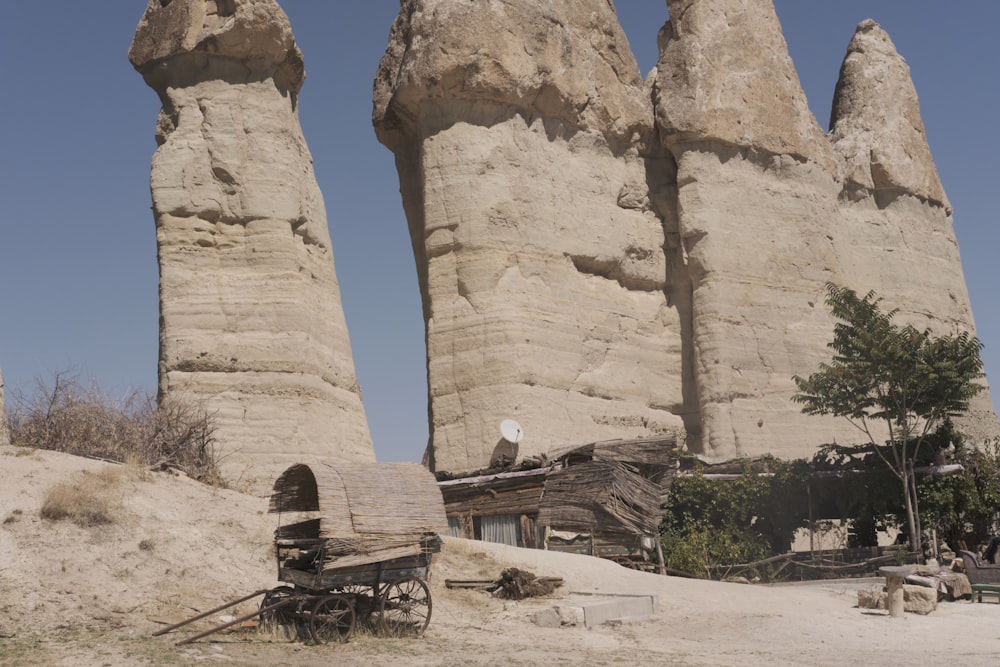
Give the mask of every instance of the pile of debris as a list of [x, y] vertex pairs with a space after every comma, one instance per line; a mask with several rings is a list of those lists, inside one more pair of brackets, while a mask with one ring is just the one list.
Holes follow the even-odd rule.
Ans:
[[563, 584], [563, 579], [556, 577], [538, 577], [531, 572], [512, 567], [503, 570], [498, 578], [494, 580], [446, 580], [446, 587], [451, 588], [463, 588], [483, 590], [498, 598], [516, 600], [550, 595]]

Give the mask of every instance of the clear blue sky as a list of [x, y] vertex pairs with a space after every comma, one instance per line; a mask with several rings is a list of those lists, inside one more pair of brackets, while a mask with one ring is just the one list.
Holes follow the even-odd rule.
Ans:
[[[158, 325], [156, 248], [149, 193], [149, 172], [158, 100], [127, 61], [127, 51], [146, 0], [101, 0], [97, 2], [5, 2], [0, 17], [0, 251], [0, 363], [9, 393], [70, 367], [108, 389], [155, 391]], [[307, 79], [300, 98], [300, 118], [326, 202], [335, 258], [358, 374], [379, 461], [419, 460], [427, 439], [423, 327], [415, 271], [391, 153], [376, 141], [370, 122], [372, 80], [398, 6], [397, 0], [281, 0], [306, 59]], [[812, 109], [825, 129], [839, 67], [856, 24], [870, 16], [887, 29], [912, 70], [935, 160], [955, 211], [956, 229], [989, 378], [1000, 388], [1000, 321], [994, 285], [1000, 280], [1000, 234], [995, 215], [1000, 140], [994, 126], [1000, 99], [997, 27], [1000, 23], [1000, 2], [971, 0], [946, 6], [938, 0], [777, 0], [778, 14]], [[668, 16], [664, 0], [616, 0], [617, 10], [645, 75], [656, 62], [656, 33]]]

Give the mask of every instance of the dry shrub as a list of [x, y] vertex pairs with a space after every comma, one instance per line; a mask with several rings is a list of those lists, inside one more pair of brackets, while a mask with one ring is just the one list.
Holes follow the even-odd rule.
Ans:
[[214, 484], [222, 484], [215, 450], [214, 419], [198, 402], [178, 399], [157, 403], [153, 396], [133, 390], [121, 396], [111, 396], [94, 384], [85, 387], [74, 373], [64, 372], [56, 373], [51, 383], [36, 380], [33, 393], [14, 392], [10, 419], [11, 443], [17, 446], [57, 451], [144, 467], [154, 466], [179, 468], [192, 477]]
[[124, 497], [121, 469], [108, 467], [96, 473], [84, 471], [78, 474], [71, 479], [51, 487], [45, 494], [40, 513], [42, 518], [54, 521], [68, 520], [83, 527], [88, 527], [111, 524], [117, 520], [121, 513]]
[[520, 600], [532, 597], [540, 597], [549, 595], [562, 585], [562, 579], [549, 577], [538, 577], [531, 572], [514, 567], [510, 567], [503, 570], [492, 588], [486, 588], [496, 597], [514, 600]]

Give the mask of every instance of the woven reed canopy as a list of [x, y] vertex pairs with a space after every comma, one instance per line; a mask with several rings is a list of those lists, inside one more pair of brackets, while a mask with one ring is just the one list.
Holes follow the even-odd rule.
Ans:
[[318, 537], [340, 539], [391, 536], [395, 539], [448, 531], [442, 497], [434, 476], [423, 466], [413, 463], [367, 463], [363, 464], [296, 464], [287, 469], [275, 481], [269, 507], [271, 513], [310, 512], [318, 514]]

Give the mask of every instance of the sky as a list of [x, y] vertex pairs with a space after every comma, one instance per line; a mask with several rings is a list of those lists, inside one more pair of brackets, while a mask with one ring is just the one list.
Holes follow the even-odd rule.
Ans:
[[[110, 392], [155, 391], [158, 341], [158, 276], [149, 180], [158, 99], [127, 61], [127, 52], [146, 0], [101, 0], [97, 2], [5, 2], [0, 17], [0, 251], [0, 364], [10, 405], [12, 394], [68, 369]], [[399, 0], [281, 0], [306, 61], [307, 78], [300, 96], [300, 119], [325, 199], [338, 277], [358, 375], [378, 461], [419, 461], [428, 439], [424, 334], [418, 285], [392, 154], [376, 140], [370, 121], [372, 82]], [[994, 286], [1000, 279], [1000, 231], [994, 214], [1000, 144], [995, 121], [1000, 100], [999, 54], [995, 31], [1000, 22], [1000, 1], [968, 0], [946, 6], [938, 0], [776, 0], [776, 7], [793, 60], [817, 121], [826, 129], [839, 68], [857, 23], [869, 17], [881, 23], [911, 67], [931, 148], [954, 212], [955, 227], [988, 377], [1000, 392], [1000, 318]], [[656, 34], [667, 18], [665, 0], [616, 0], [617, 12], [644, 75], [656, 64]]]

